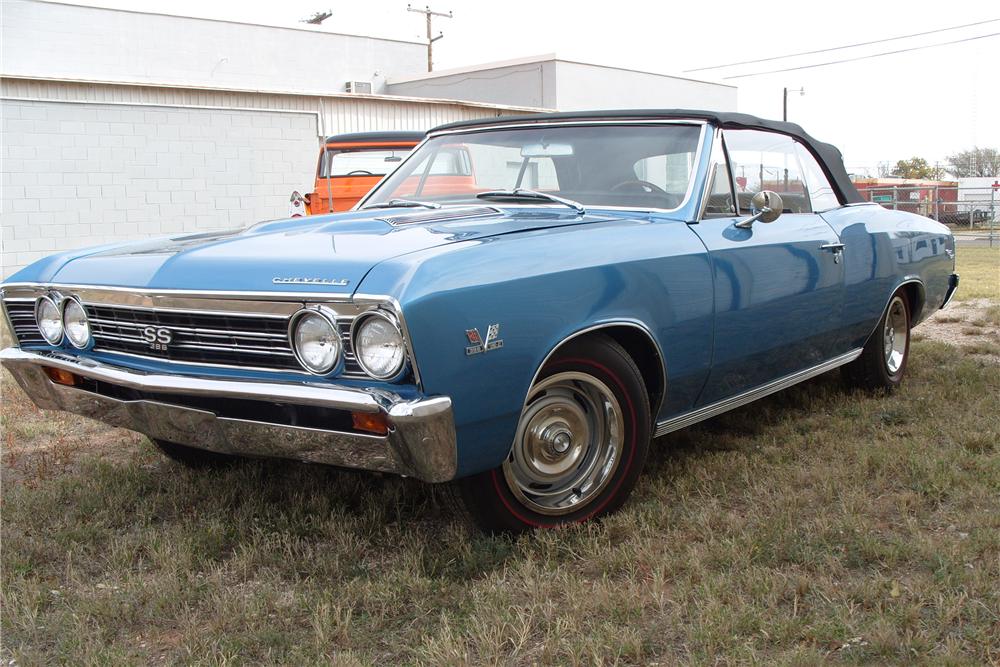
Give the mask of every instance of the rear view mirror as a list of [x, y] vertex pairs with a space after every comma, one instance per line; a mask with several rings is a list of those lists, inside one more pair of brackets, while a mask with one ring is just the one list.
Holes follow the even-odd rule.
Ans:
[[529, 144], [522, 147], [521, 152], [521, 158], [527, 158], [567, 156], [573, 155], [573, 146], [569, 144], [540, 143], [538, 144]]

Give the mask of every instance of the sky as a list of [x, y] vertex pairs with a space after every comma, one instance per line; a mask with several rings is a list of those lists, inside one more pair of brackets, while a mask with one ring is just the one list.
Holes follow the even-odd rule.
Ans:
[[[738, 85], [738, 111], [781, 119], [783, 87], [806, 92], [789, 94], [789, 119], [802, 125], [812, 136], [839, 146], [851, 173], [875, 172], [879, 163], [917, 156], [942, 164], [948, 155], [975, 146], [1000, 148], [1000, 35], [954, 44], [830, 66], [743, 78], [724, 77], [805, 65], [1000, 33], [1000, 21], [863, 47], [709, 71], [684, 72], [696, 68], [847, 45], [1000, 18], [1000, 4], [994, 0], [817, 2], [775, 0], [694, 2], [619, 0], [608, 2], [433, 0], [432, 10], [454, 13], [454, 18], [435, 18], [434, 29], [445, 34], [434, 46], [435, 70], [550, 53], [563, 58]], [[275, 3], [239, 0], [75, 0], [81, 4], [285, 26], [310, 27], [298, 22], [321, 10], [334, 12], [317, 30], [417, 41], [425, 40], [424, 15], [406, 12], [407, 3], [396, 0], [284, 0]]]

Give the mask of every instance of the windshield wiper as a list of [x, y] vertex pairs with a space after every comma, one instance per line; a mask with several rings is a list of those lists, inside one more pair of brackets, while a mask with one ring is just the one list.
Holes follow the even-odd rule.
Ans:
[[362, 206], [360, 210], [402, 207], [424, 207], [430, 209], [439, 209], [442, 205], [432, 202], [428, 202], [404, 199], [391, 199], [386, 202], [375, 203]]
[[543, 192], [519, 188], [511, 190], [498, 190], [481, 192], [476, 195], [477, 198], [484, 199], [511, 199], [534, 200], [545, 200], [564, 205], [572, 208], [582, 215], [586, 214], [586, 209], [581, 203], [568, 199]]

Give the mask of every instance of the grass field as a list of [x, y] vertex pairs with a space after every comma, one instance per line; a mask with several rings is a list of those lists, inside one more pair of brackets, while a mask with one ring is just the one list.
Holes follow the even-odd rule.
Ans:
[[976, 247], [960, 247], [956, 249], [957, 259], [957, 269], [961, 277], [960, 288], [955, 297], [956, 300], [967, 300], [977, 298], [986, 298], [996, 301], [1000, 304], [1000, 248]]
[[[814, 664], [818, 662], [979, 665], [1000, 662], [1000, 368], [992, 357], [930, 340], [914, 342], [905, 387], [888, 398], [846, 393], [833, 373], [657, 442], [637, 491], [621, 513], [601, 523], [508, 539], [469, 534], [442, 502], [440, 489], [414, 482], [280, 462], [253, 463], [220, 472], [191, 472], [161, 459], [143, 438], [65, 414], [39, 412], [8, 381], [4, 382], [2, 497], [2, 658], [21, 664], [533, 664]], [[996, 295], [997, 255], [960, 249], [963, 297]]]

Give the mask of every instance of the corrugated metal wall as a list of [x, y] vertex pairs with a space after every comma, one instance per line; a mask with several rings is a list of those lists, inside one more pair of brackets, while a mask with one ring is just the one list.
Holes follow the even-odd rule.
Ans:
[[437, 100], [394, 99], [388, 96], [359, 96], [353, 95], [317, 96], [240, 91], [200, 89], [10, 78], [0, 78], [0, 97], [7, 99], [154, 106], [196, 107], [226, 109], [285, 111], [315, 113], [318, 118], [318, 129], [321, 136], [346, 132], [377, 130], [422, 130], [453, 121], [530, 113], [538, 110], [529, 108], [503, 107]]

